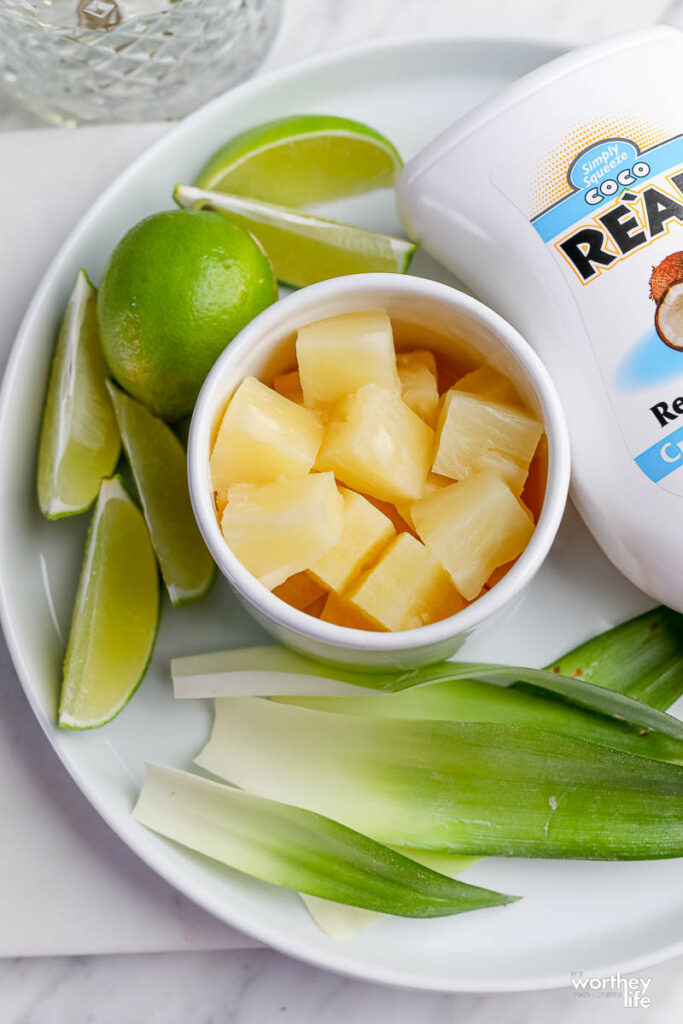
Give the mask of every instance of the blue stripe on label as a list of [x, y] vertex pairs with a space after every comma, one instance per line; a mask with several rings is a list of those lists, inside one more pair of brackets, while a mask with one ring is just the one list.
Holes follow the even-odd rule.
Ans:
[[[591, 217], [598, 214], [605, 203], [615, 198], [614, 196], [606, 197], [601, 204], [591, 205], [585, 202], [585, 191], [573, 193], [533, 219], [532, 224], [543, 240], [548, 242], [587, 216]], [[670, 170], [683, 160], [683, 136], [679, 136], [642, 153], [641, 158], [647, 162], [651, 171], [646, 177], [638, 179], [638, 185], [657, 175]]]
[[668, 435], [636, 457], [635, 461], [640, 468], [652, 481], [657, 482], [683, 465], [683, 427], [679, 427]]

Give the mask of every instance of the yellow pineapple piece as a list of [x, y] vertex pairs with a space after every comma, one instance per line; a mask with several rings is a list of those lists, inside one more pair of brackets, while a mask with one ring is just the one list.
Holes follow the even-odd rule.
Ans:
[[464, 606], [462, 598], [439, 562], [424, 544], [407, 532], [397, 536], [384, 551], [375, 565], [353, 586], [343, 596], [345, 601], [376, 624], [392, 631], [416, 628], [442, 619], [454, 614]]
[[323, 595], [312, 604], [305, 609], [306, 614], [320, 619], [328, 598], [328, 593], [324, 591]]
[[407, 351], [401, 353], [397, 353], [397, 366], [402, 364], [412, 366], [421, 365], [427, 368], [436, 379], [438, 376], [437, 363], [435, 354], [429, 350], [423, 349], [416, 349]]
[[243, 564], [263, 585], [272, 590], [293, 575], [307, 569], [337, 544], [341, 536], [344, 502], [338, 490], [332, 473], [314, 474], [259, 485], [240, 484], [230, 488], [221, 526], [224, 537], [230, 548]]
[[392, 522], [395, 532], [399, 533], [410, 529], [409, 525], [399, 513], [395, 505], [386, 501], [382, 501], [370, 495], [364, 494], [363, 496], [376, 508]]
[[273, 383], [273, 389], [278, 393], [299, 405], [304, 405], [302, 388], [298, 370], [295, 370], [275, 376]]
[[385, 627], [380, 626], [368, 618], [359, 610], [345, 601], [332, 591], [328, 596], [320, 615], [321, 620], [349, 628], [354, 628], [369, 631], [387, 631]]
[[[421, 493], [420, 498], [425, 497], [430, 494], [439, 489], [450, 485], [453, 481], [449, 478], [430, 472], [427, 477]], [[405, 501], [396, 503], [396, 509], [402, 519], [414, 530], [414, 526], [411, 514], [411, 508], [414, 501]]]
[[373, 563], [381, 551], [396, 533], [390, 520], [363, 496], [343, 487], [341, 491], [344, 504], [344, 514], [340, 539], [336, 546], [309, 568], [310, 575], [326, 589], [339, 593], [363, 570]]
[[526, 547], [534, 531], [534, 523], [523, 506], [500, 476], [489, 470], [483, 470], [469, 475], [460, 482], [449, 485], [414, 503], [411, 510], [414, 523], [420, 537], [448, 572], [462, 595], [468, 600], [474, 600], [496, 568], [517, 558]]
[[484, 586], [484, 589], [489, 590], [504, 577], [508, 573], [515, 563], [516, 560], [504, 564], [496, 569], [487, 580]]
[[213, 489], [219, 491], [238, 483], [263, 484], [284, 477], [293, 477], [306, 474], [311, 470], [323, 437], [323, 428], [315, 414], [284, 397], [254, 378], [246, 378], [237, 389], [224, 414], [211, 455], [210, 466]]
[[401, 388], [396, 363], [392, 329], [388, 315], [380, 310], [346, 314], [313, 323], [299, 329], [296, 344], [296, 351], [305, 405], [311, 408], [326, 408], [371, 382], [400, 396]]
[[342, 402], [328, 424], [316, 464], [316, 469], [333, 471], [339, 480], [355, 490], [389, 502], [415, 499], [420, 496], [429, 469], [435, 434], [398, 396], [374, 384], [368, 384]]
[[402, 392], [403, 401], [431, 427], [435, 427], [438, 414], [439, 397], [435, 356], [430, 352], [421, 350], [397, 354], [397, 364]]
[[466, 392], [452, 390], [446, 395], [437, 428], [436, 456], [432, 468], [435, 473], [460, 481], [472, 472], [482, 469], [490, 469], [499, 474], [517, 495], [521, 493], [535, 449], [543, 433], [543, 425], [521, 409], [488, 400]]
[[475, 370], [468, 373], [457, 381], [451, 389], [476, 394], [493, 401], [514, 405], [521, 405], [519, 394], [509, 378], [487, 364], [483, 364]]
[[544, 502], [548, 468], [548, 449], [547, 438], [545, 434], [541, 439], [531, 462], [521, 497], [530, 510], [536, 522], [540, 516]]
[[221, 489], [214, 491], [214, 499], [217, 517], [220, 525], [225, 507], [227, 505], [228, 495], [228, 488], [221, 488]]
[[327, 591], [316, 582], [308, 572], [300, 572], [291, 576], [280, 585], [274, 588], [273, 593], [290, 605], [300, 610], [307, 610], [322, 597], [326, 597]]

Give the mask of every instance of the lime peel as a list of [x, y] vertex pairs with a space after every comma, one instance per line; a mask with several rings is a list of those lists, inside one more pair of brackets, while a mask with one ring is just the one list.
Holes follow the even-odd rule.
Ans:
[[270, 263], [250, 233], [213, 212], [179, 209], [159, 212], [138, 222], [120, 241], [111, 255], [99, 284], [98, 307], [102, 349], [115, 381], [164, 420], [178, 420], [190, 414], [209, 369], [234, 336], [277, 297], [277, 286]]
[[133, 398], [126, 394], [110, 381], [108, 386], [128, 460], [130, 464], [153, 545], [172, 604], [180, 606], [201, 598], [209, 589], [215, 577], [215, 565], [204, 543], [194, 518], [188, 490], [186, 456], [180, 441], [169, 427]]

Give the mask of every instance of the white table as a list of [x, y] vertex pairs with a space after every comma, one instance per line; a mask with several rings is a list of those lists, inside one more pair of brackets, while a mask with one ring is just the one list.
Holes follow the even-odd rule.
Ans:
[[[398, 1022], [519, 1021], [532, 1024], [561, 1019], [568, 1023], [619, 1020], [624, 1011], [617, 999], [581, 998], [570, 992], [488, 997], [453, 997], [400, 992], [338, 978], [264, 950], [224, 951], [238, 939], [167, 888], [117, 842], [79, 794], [38, 733], [3, 650], [0, 654], [0, 716], [11, 722], [17, 761], [28, 774], [25, 785], [44, 788], [49, 797], [54, 842], [46, 858], [68, 854], [71, 829], [80, 830], [86, 820], [90, 842], [88, 871], [95, 892], [102, 863], [114, 869], [111, 896], [105, 909], [86, 900], [73, 912], [85, 914], [84, 929], [93, 937], [88, 949], [131, 951], [127, 956], [25, 958], [0, 961], [0, 1022], [29, 1024], [161, 1022], [165, 1024], [233, 1021], [237, 1024], [267, 1024], [271, 1021], [319, 1022], [389, 1020]], [[373, 37], [454, 32], [481, 35], [539, 36], [570, 42], [587, 41], [656, 21], [670, 4], [650, 0], [576, 0], [571, 4], [559, 0], [386, 0], [288, 0], [281, 33], [265, 67], [275, 67], [323, 50], [339, 49]], [[12, 922], [15, 950], [37, 954], [63, 949], [72, 929], [60, 936], [53, 921], [41, 947], [33, 923], [51, 896], [41, 885], [40, 861], [28, 859], [35, 896], [29, 899], [30, 888], [20, 888], [0, 906], [0, 922]], [[672, 1024], [683, 1016], [683, 965], [678, 961], [651, 971], [652, 1011], [628, 1010], [630, 1020]], [[150, 909], [136, 925], [135, 940], [116, 945], [117, 914], [126, 903], [117, 899], [117, 885]], [[41, 126], [37, 120], [0, 96], [0, 130]], [[138, 952], [170, 947], [191, 950], [222, 947], [220, 952], [188, 952], [142, 955]], [[19, 793], [0, 793], [0, 813], [19, 797]], [[17, 282], [6, 278], [0, 281], [0, 304]], [[165, 945], [160, 939], [165, 919], [175, 938]], [[126, 140], [132, 154], [140, 144], [134, 128]], [[4, 232], [0, 246], [16, 246], [16, 240]], [[5, 863], [0, 843], [0, 873]]]

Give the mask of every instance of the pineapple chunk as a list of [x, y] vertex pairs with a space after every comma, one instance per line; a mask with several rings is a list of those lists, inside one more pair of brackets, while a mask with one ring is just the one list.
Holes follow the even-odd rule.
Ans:
[[296, 351], [305, 405], [311, 408], [325, 408], [368, 384], [373, 383], [399, 396], [401, 389], [396, 363], [391, 323], [387, 314], [381, 310], [347, 314], [319, 321], [299, 329], [296, 344]]
[[410, 525], [400, 514], [394, 504], [380, 500], [369, 495], [363, 495], [369, 502], [391, 521], [396, 533], [400, 533], [405, 531], [411, 529]]
[[356, 490], [388, 502], [415, 499], [420, 496], [428, 472], [433, 446], [434, 432], [397, 396], [374, 384], [367, 384], [341, 403], [327, 427], [316, 465], [316, 469], [333, 471], [339, 480]]
[[402, 392], [403, 401], [431, 427], [435, 427], [438, 414], [439, 397], [435, 356], [430, 352], [420, 350], [397, 354], [397, 363]]
[[462, 595], [472, 601], [479, 593], [496, 568], [517, 558], [527, 545], [534, 531], [534, 524], [524, 507], [498, 475], [490, 470], [481, 470], [414, 503], [411, 512], [418, 534], [448, 572]]
[[518, 496], [522, 491], [530, 463], [539, 440], [543, 433], [543, 427], [538, 421], [518, 408], [489, 401], [473, 394], [452, 390], [446, 396], [438, 422], [436, 455], [432, 469], [436, 473], [458, 480], [479, 469], [490, 469], [499, 474]]
[[337, 544], [341, 535], [344, 503], [331, 472], [287, 479], [261, 485], [240, 484], [230, 488], [221, 526], [224, 537], [230, 548], [248, 570], [269, 590], [279, 586], [291, 576], [307, 569]]
[[[452, 484], [452, 480], [446, 477], [430, 472], [427, 477], [420, 498], [425, 497], [437, 490]], [[404, 521], [414, 530], [414, 526], [411, 515], [412, 501], [397, 502], [396, 510]]]
[[329, 596], [326, 591], [322, 596], [311, 605], [305, 609], [306, 614], [316, 618], [321, 618]]
[[307, 572], [300, 572], [291, 576], [283, 583], [274, 589], [273, 593], [290, 605], [300, 610], [306, 610], [327, 593]]
[[416, 349], [397, 354], [397, 364], [400, 368], [401, 365], [415, 366], [420, 365], [426, 367], [436, 379], [438, 375], [436, 358], [433, 352], [425, 349]]
[[320, 620], [349, 628], [362, 629], [368, 631], [388, 631], [365, 616], [362, 612], [346, 602], [332, 591], [328, 596], [320, 616]]
[[267, 483], [282, 477], [293, 477], [306, 474], [311, 470], [323, 437], [323, 428], [316, 415], [278, 394], [254, 378], [246, 378], [240, 385], [231, 400], [223, 417], [211, 455], [210, 468], [214, 491], [220, 491], [238, 483], [259, 484]]
[[214, 499], [217, 516], [219, 523], [221, 522], [223, 513], [228, 499], [228, 488], [222, 488], [214, 492]]
[[484, 585], [485, 589], [488, 590], [492, 588], [497, 583], [508, 573], [515, 563], [514, 560], [496, 568]]
[[457, 381], [453, 386], [452, 390], [462, 391], [476, 394], [493, 401], [515, 405], [521, 405], [519, 395], [509, 378], [500, 373], [489, 365], [483, 364], [475, 370], [468, 373]]
[[295, 370], [275, 376], [273, 383], [273, 389], [279, 394], [285, 397], [299, 405], [303, 405], [303, 393], [299, 373], [295, 368]]
[[385, 550], [375, 565], [353, 586], [344, 595], [344, 600], [376, 624], [392, 631], [416, 628], [447, 617], [459, 611], [465, 604], [448, 575], [432, 553], [418, 540], [407, 532], [397, 536]]
[[538, 521], [543, 507], [547, 479], [548, 463], [548, 449], [547, 438], [544, 434], [540, 441], [530, 465], [522, 496], [523, 501], [529, 508], [535, 520]]
[[311, 605], [305, 609], [306, 614], [320, 619], [321, 617], [329, 596], [327, 592], [326, 592]]
[[340, 540], [336, 546], [310, 567], [311, 577], [327, 589], [339, 593], [363, 570], [373, 563], [380, 552], [396, 533], [390, 520], [361, 495], [344, 487], [341, 491], [344, 504], [344, 515]]

